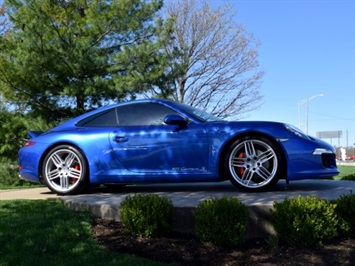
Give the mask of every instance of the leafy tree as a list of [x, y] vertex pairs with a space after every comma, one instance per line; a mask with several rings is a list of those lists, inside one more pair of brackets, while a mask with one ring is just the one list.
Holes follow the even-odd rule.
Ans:
[[53, 124], [48, 124], [42, 119], [38, 117], [37, 118], [33, 117], [29, 114], [25, 115], [8, 111], [8, 106], [0, 107], [0, 137], [2, 141], [0, 148], [0, 187], [17, 186], [23, 185], [25, 182], [19, 179], [18, 174], [18, 166], [17, 157], [18, 151], [24, 144], [28, 137], [27, 132], [30, 130], [39, 130], [44, 131], [53, 126]]
[[0, 35], [6, 35], [8, 31], [10, 28], [9, 22], [5, 15], [5, 5], [3, 1], [1, 4], [0, 2]]
[[236, 23], [236, 17], [229, 5], [213, 8], [206, 2], [194, 0], [169, 0], [165, 9], [167, 16], [174, 19], [173, 33], [174, 41], [167, 49], [168, 54], [177, 48], [180, 53], [175, 66], [179, 66], [180, 76], [174, 81], [173, 94], [174, 99], [202, 109], [207, 110], [216, 115], [222, 117], [238, 116], [257, 107], [261, 99], [259, 84], [264, 72], [259, 69], [257, 48], [258, 44], [252, 35], [247, 33], [241, 24]]
[[3, 108], [1, 108], [0, 113], [0, 138], [2, 139], [2, 143], [0, 147], [0, 157], [4, 157], [16, 161], [17, 159], [17, 155], [18, 151], [23, 145], [28, 138], [27, 131], [32, 130], [45, 131], [54, 125], [52, 124], [47, 124], [42, 118], [38, 117], [33, 117], [28, 114], [24, 115], [16, 113], [10, 112]]
[[11, 23], [11, 31], [5, 36], [0, 36], [0, 87], [2, 96], [22, 112], [31, 112], [36, 116], [40, 115], [49, 121], [73, 116], [111, 101], [117, 101], [133, 98], [144, 91], [168, 82], [170, 73], [168, 66], [169, 58], [161, 49], [169, 40], [169, 26], [156, 15], [162, 6], [162, 0], [111, 0], [107, 1], [93, 0], [78, 0], [74, 1], [58, 0], [7, 0], [5, 6], [7, 15]]

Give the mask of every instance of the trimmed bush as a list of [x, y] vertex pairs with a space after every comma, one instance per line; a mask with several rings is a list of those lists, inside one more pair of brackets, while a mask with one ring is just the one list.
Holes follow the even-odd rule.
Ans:
[[0, 157], [0, 187], [13, 186], [20, 185], [21, 181], [19, 177], [18, 165], [17, 161], [12, 160], [2, 157]]
[[21, 186], [25, 184], [26, 186], [30, 186], [31, 183], [24, 181], [19, 178], [19, 175], [18, 162], [14, 160], [10, 160], [10, 159], [4, 157], [0, 157], [0, 188], [8, 188]]
[[341, 180], [355, 181], [355, 173], [354, 173], [347, 175], [341, 178]]
[[35, 187], [42, 186], [41, 184], [33, 183], [26, 181], [20, 179], [19, 174], [18, 162], [15, 160], [11, 160], [7, 158], [3, 157], [0, 157], [0, 189], [19, 188]]
[[170, 199], [166, 197], [160, 197], [156, 195], [139, 195], [129, 196], [121, 203], [121, 218], [124, 225], [130, 232], [137, 236], [152, 237], [161, 236], [167, 234], [172, 231], [173, 217], [173, 205]]
[[246, 227], [248, 211], [246, 206], [236, 198], [230, 198], [224, 197], [219, 199], [209, 199], [202, 202], [198, 205], [195, 214], [195, 224], [196, 234], [203, 242], [211, 242], [214, 244], [221, 246], [234, 247], [244, 242], [246, 234]]
[[274, 227], [278, 234], [279, 238], [296, 247], [303, 247], [322, 246], [324, 245], [323, 241], [331, 239], [336, 236], [340, 225], [339, 219], [335, 212], [336, 205], [325, 200], [310, 196], [304, 198], [300, 197], [290, 199], [286, 199], [279, 203], [274, 201], [274, 209], [272, 213], [272, 216]]
[[341, 197], [332, 202], [336, 204], [336, 206], [335, 210], [337, 214], [343, 221], [345, 225], [342, 231], [345, 234], [351, 236], [355, 236], [355, 194], [349, 193], [351, 194], [339, 196]]

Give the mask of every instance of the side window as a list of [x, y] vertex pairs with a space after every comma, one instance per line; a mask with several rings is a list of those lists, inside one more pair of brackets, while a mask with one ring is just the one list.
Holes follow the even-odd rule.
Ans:
[[116, 108], [112, 108], [112, 109], [104, 111], [100, 113], [93, 115], [82, 120], [77, 123], [77, 126], [94, 127], [109, 127], [118, 126], [117, 114], [116, 113]]
[[137, 104], [131, 104], [123, 106], [117, 108], [118, 120], [120, 126], [131, 126], [152, 125], [164, 125], [164, 119], [167, 115], [172, 114], [176, 114], [175, 111], [163, 105], [155, 103], [141, 103]]

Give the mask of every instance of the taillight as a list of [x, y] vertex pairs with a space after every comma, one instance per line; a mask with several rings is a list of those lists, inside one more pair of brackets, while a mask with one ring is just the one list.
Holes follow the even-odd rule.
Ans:
[[31, 146], [35, 144], [35, 142], [31, 141], [27, 141], [24, 146], [25, 147]]

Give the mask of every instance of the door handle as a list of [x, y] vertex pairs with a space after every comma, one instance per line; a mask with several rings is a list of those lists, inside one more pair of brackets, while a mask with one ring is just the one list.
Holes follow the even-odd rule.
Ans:
[[128, 137], [122, 136], [115, 136], [114, 139], [115, 142], [127, 142], [129, 140]]

